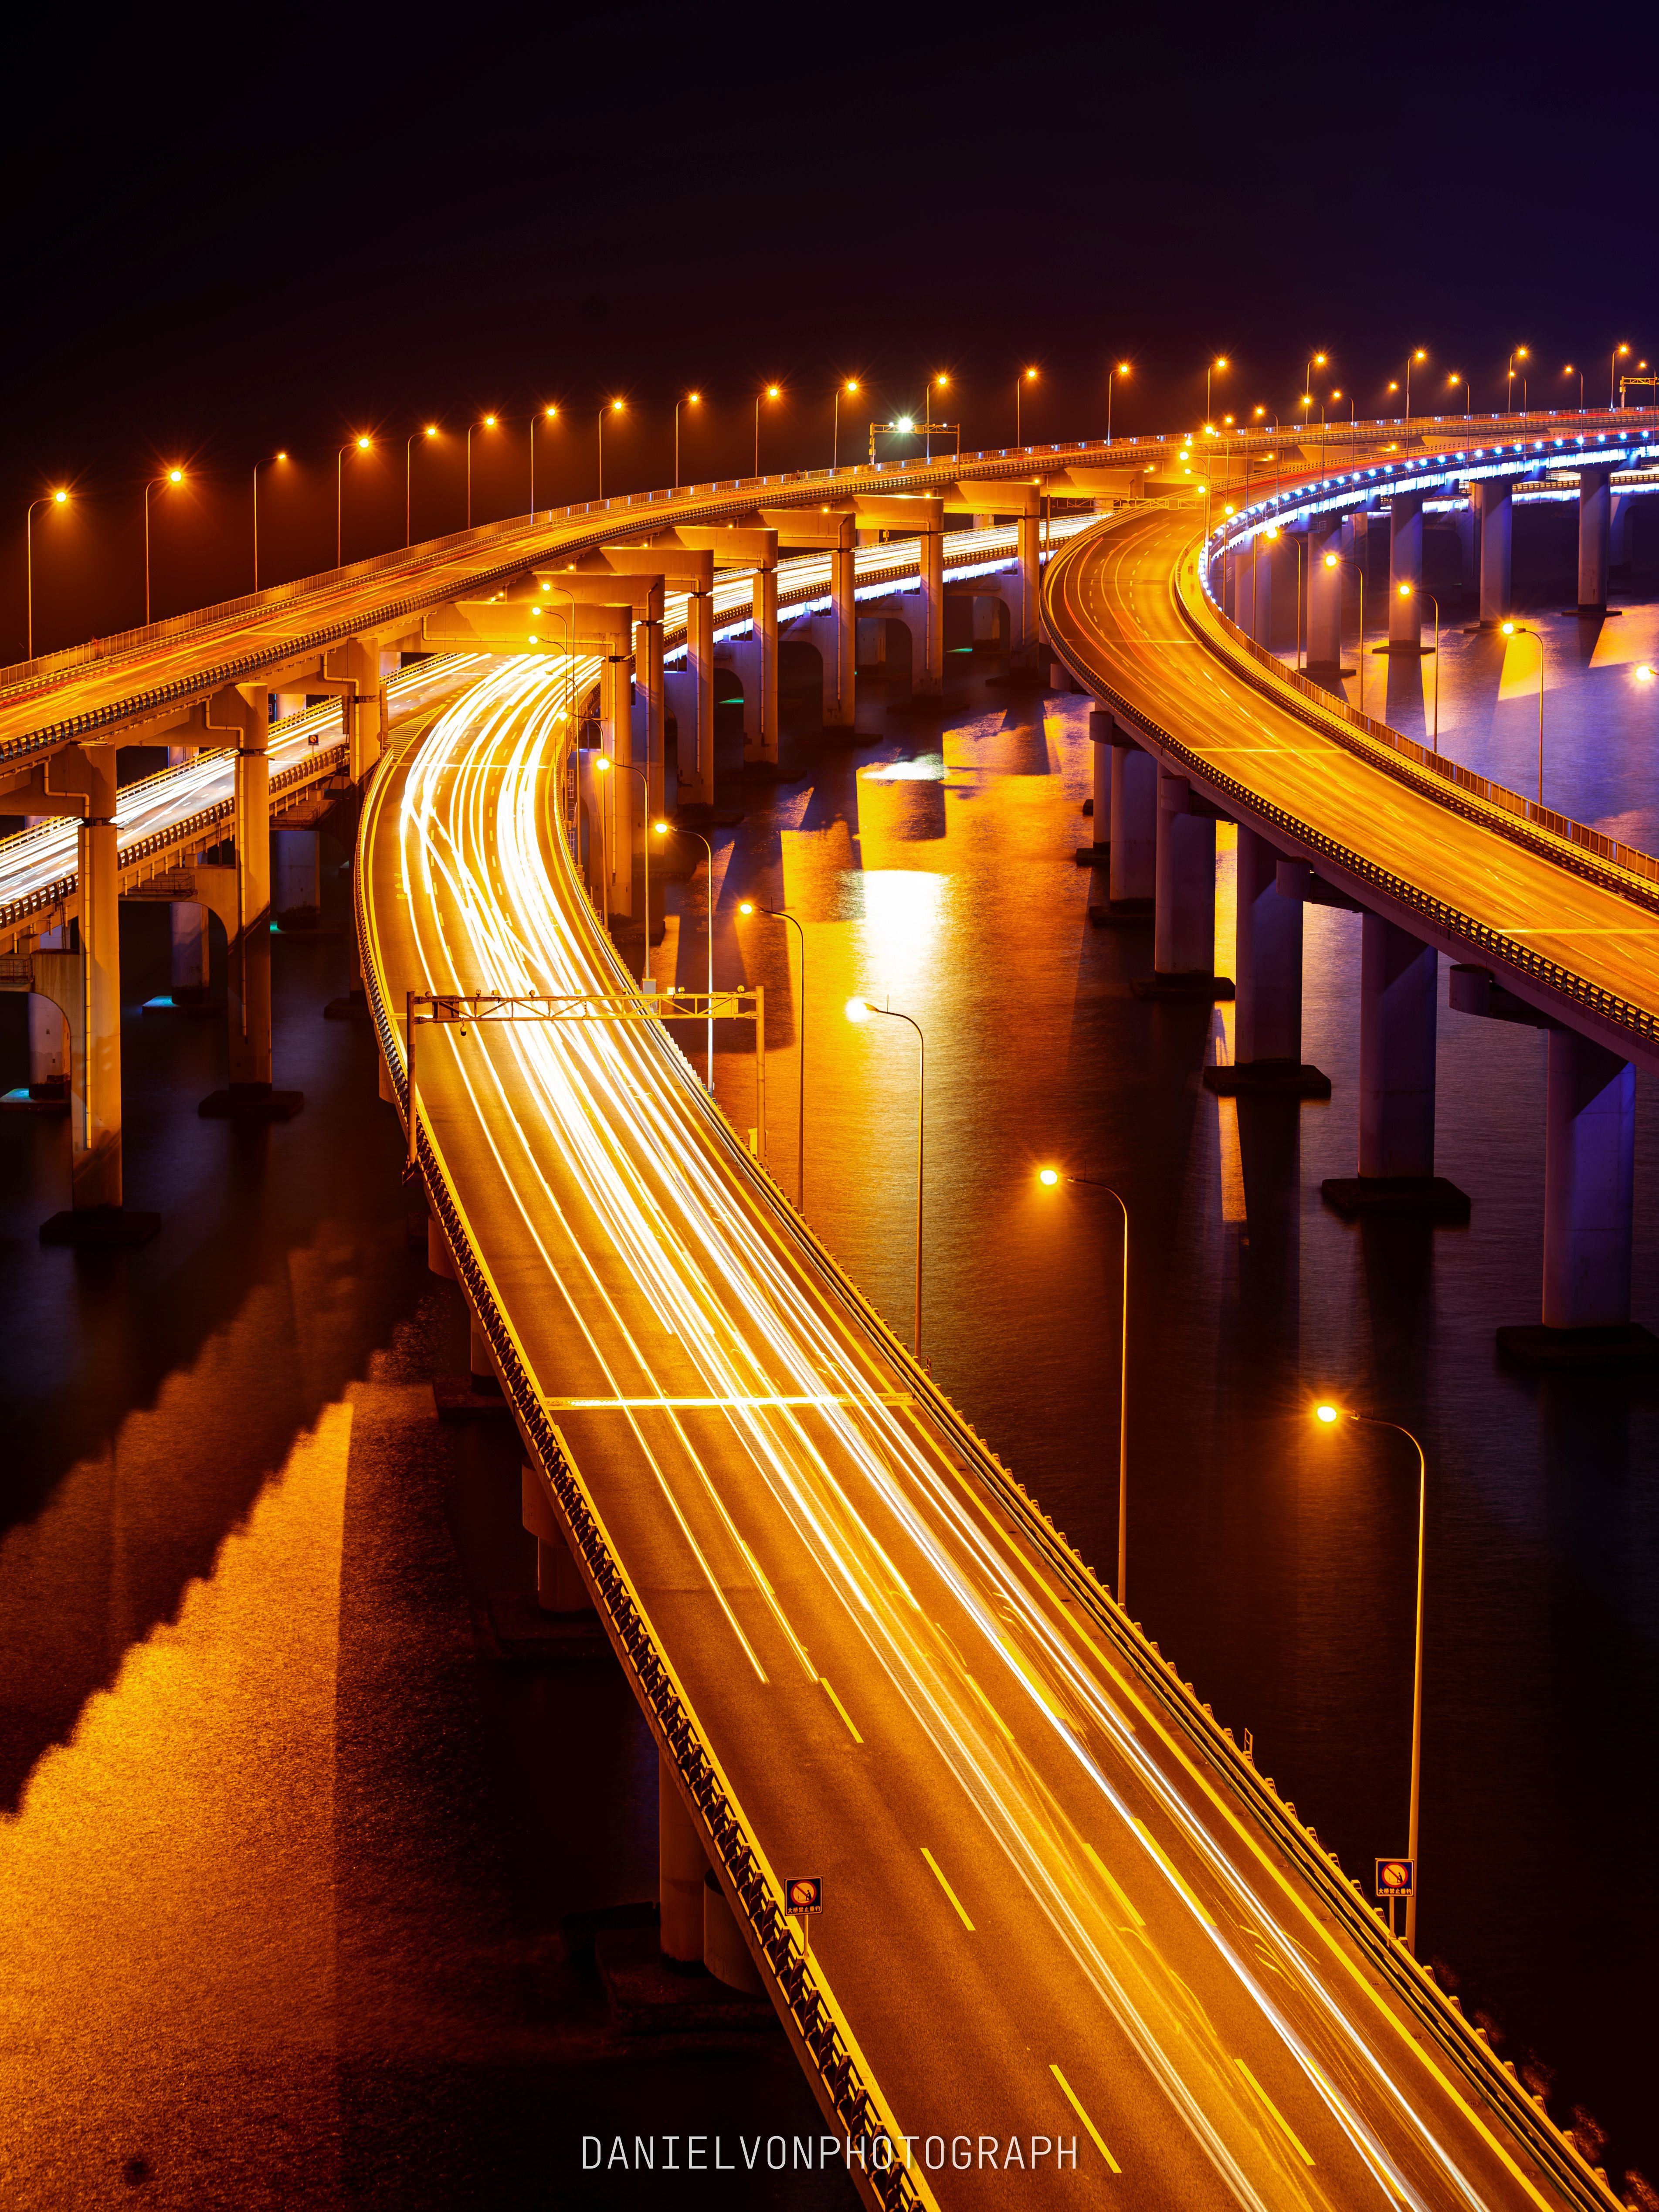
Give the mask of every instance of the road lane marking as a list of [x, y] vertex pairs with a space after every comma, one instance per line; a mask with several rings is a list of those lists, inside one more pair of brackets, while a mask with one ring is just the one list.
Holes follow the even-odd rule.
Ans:
[[1083, 1845], [1085, 1852], [1107, 1886], [1121, 1911], [1127, 1914], [1137, 1929], [1145, 1928], [1145, 1921], [1092, 1846], [1085, 1840]]
[[921, 1852], [969, 1932], [975, 1932], [975, 1925], [966, 1912], [948, 1881], [943, 1873], [930, 1850], [923, 1846]]
[[1293, 2146], [1307, 2166], [1313, 2167], [1315, 2160], [1262, 2087], [1242, 2057], [1236, 2062], [1249, 2086], [1284, 2134]]
[[1015, 1741], [1012, 1732], [988, 1697], [972, 1675], [964, 1672], [963, 1678], [994, 1723], [1010, 1742]]
[[836, 1711], [856, 1742], [862, 1744], [865, 1741], [826, 1677], [819, 1676], [820, 1683]]
[[1051, 2063], [1050, 2070], [1067, 2100], [1080, 2119], [1113, 2174], [1121, 2174], [1122, 2170], [1110, 2152], [1099, 2131], [1058, 2064]]
[[1202, 1904], [1152, 1836], [1144, 1821], [1137, 1819], [1133, 1824], [1149, 1850], [1154, 1856], [1171, 1882], [1184, 1898], [1203, 1925], [1213, 1929], [1216, 1924], [1212, 1916]]

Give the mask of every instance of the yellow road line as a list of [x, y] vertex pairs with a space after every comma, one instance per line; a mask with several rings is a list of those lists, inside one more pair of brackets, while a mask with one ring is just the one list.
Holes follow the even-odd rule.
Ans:
[[975, 1925], [969, 1917], [928, 1847], [921, 1847], [921, 1853], [966, 1929], [970, 1932], [975, 1932]]
[[1096, 1869], [1106, 1884], [1121, 1910], [1128, 1915], [1137, 1929], [1145, 1928], [1145, 1921], [1093, 1848], [1085, 1840], [1083, 1848]]
[[1216, 1923], [1212, 1914], [1202, 1904], [1152, 1836], [1144, 1821], [1136, 1819], [1134, 1826], [1172, 1883], [1186, 1899], [1204, 1926], [1213, 1929]]
[[819, 1676], [820, 1683], [855, 1741], [860, 1744], [864, 1742], [863, 1737], [851, 1719], [842, 1702], [825, 1677]]
[[963, 1679], [996, 1725], [1011, 1742], [1014, 1741], [1012, 1732], [982, 1688], [971, 1675], [964, 1672]]
[[1067, 2100], [1076, 2112], [1113, 2173], [1121, 2174], [1122, 2170], [1110, 2152], [1100, 2133], [1058, 2065], [1051, 2063], [1050, 2070]]
[[1236, 2062], [1251, 2088], [1298, 2154], [1306, 2166], [1313, 2167], [1315, 2160], [1263, 2088], [1243, 2058], [1238, 2058]]

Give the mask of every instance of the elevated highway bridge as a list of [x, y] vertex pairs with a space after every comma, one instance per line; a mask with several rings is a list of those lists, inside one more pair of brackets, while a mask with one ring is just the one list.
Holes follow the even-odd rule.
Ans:
[[[935, 678], [945, 508], [1014, 516], [1015, 651], [1035, 649], [1042, 476], [1066, 469], [1073, 498], [1116, 471], [1085, 447], [884, 471], [874, 491], [847, 472], [729, 488], [531, 523], [259, 608], [21, 680], [0, 702], [0, 736], [26, 789], [76, 809], [82, 961], [112, 937], [94, 826], [119, 867], [113, 781], [96, 756], [197, 700], [208, 729], [235, 723], [233, 810], [270, 747], [264, 693], [333, 678], [346, 702], [345, 775], [366, 784], [355, 872], [358, 947], [387, 1088], [410, 1129], [437, 1265], [457, 1278], [525, 1447], [525, 1507], [550, 1607], [592, 1607], [644, 1710], [661, 1754], [663, 1945], [676, 1958], [714, 1957], [770, 1994], [858, 2187], [872, 2204], [1004, 2203], [1014, 2165], [1035, 2198], [1159, 2204], [1611, 2207], [1617, 2201], [1214, 1717], [866, 1304], [722, 1117], [659, 1022], [518, 1018], [635, 989], [599, 915], [605, 877], [632, 896], [632, 854], [615, 831], [575, 839], [579, 702], [598, 690], [597, 751], [652, 776], [670, 687], [669, 585], [713, 600], [711, 530], [759, 533], [722, 612], [749, 618], [759, 701], [749, 750], [764, 763], [769, 653], [789, 510], [835, 533], [798, 585], [843, 628], [860, 588], [842, 498], [916, 501], [915, 564], [871, 549], [917, 583], [918, 680]], [[1099, 703], [1115, 874], [1143, 847], [1149, 772], [1157, 976], [1177, 992], [1214, 987], [1199, 855], [1224, 811], [1273, 856], [1271, 888], [1363, 891], [1391, 930], [1427, 929], [1410, 886], [1510, 941], [1514, 915], [1482, 921], [1476, 878], [1434, 880], [1435, 856], [1475, 829], [1455, 786], [1419, 793], [1356, 745], [1315, 744], [1309, 701], [1237, 637], [1198, 585], [1200, 507], [1131, 504], [1055, 545], [1042, 587], [1045, 637]], [[1560, 923], [1543, 979], [1492, 967], [1487, 988], [1626, 1034], [1620, 1008], [1644, 1009], [1639, 922], [1589, 964]], [[448, 702], [397, 719], [367, 658], [418, 641], [480, 657]], [[1516, 896], [1619, 898], [1529, 823], [1540, 846], [1492, 836]], [[422, 1027], [418, 1093], [410, 1092], [407, 1016], [423, 995], [504, 994], [514, 1016]], [[827, 1911], [807, 1929], [787, 1911], [786, 1877], [823, 1875]], [[720, 609], [687, 607], [686, 675], [696, 686]], [[1185, 492], [1188, 465], [1173, 440], [1133, 490]], [[246, 796], [232, 816], [240, 854], [269, 820]], [[1617, 999], [1591, 1008], [1556, 973]]]

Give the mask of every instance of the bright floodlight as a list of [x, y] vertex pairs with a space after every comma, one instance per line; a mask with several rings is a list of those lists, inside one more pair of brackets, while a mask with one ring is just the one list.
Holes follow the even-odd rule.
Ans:
[[1315, 1407], [1316, 1418], [1322, 1423], [1328, 1425], [1335, 1423], [1339, 1419], [1340, 1409], [1333, 1404], [1322, 1403]]
[[1051, 1167], [1046, 1167], [1039, 1171], [1038, 1180], [1043, 1186], [1052, 1188], [1058, 1184], [1060, 1178], [1058, 1171]]
[[902, 416], [898, 419], [896, 426], [898, 430], [904, 433], [909, 433], [914, 427], [912, 417]]
[[1276, 540], [1279, 534], [1279, 526], [1276, 523], [1270, 523], [1265, 527], [1262, 535], [1269, 540]]
[[846, 1017], [851, 1023], [860, 1024], [869, 1019], [871, 1010], [867, 1002], [860, 997], [854, 997], [847, 1000], [845, 1009]]
[[277, 461], [285, 462], [289, 459], [289, 454], [284, 449], [277, 453], [275, 458]]

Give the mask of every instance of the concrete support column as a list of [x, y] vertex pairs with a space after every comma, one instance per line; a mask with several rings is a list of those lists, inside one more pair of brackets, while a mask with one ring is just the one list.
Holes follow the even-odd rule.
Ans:
[[469, 1379], [473, 1393], [480, 1395], [500, 1395], [500, 1386], [489, 1340], [476, 1316], [469, 1307]]
[[1363, 918], [1361, 975], [1359, 1176], [1427, 1179], [1433, 1176], [1437, 1019], [1436, 988], [1437, 957], [1433, 948], [1380, 916], [1367, 912]]
[[210, 944], [208, 908], [196, 902], [179, 901], [170, 906], [171, 952], [171, 995], [175, 1006], [202, 1002], [210, 992]]
[[752, 625], [757, 673], [757, 695], [752, 715], [745, 714], [745, 759], [776, 765], [779, 757], [778, 737], [778, 672], [777, 585], [775, 568], [767, 567], [755, 575], [751, 593]]
[[1013, 642], [1015, 659], [1021, 665], [1034, 665], [1037, 637], [1037, 619], [1040, 585], [1040, 519], [1034, 514], [1017, 517], [1017, 549], [1020, 583], [1018, 611]]
[[1154, 939], [1154, 969], [1156, 975], [1210, 975], [1213, 973], [1215, 835], [1213, 818], [1188, 812], [1189, 787], [1186, 780], [1159, 768], [1158, 780]]
[[1241, 824], [1237, 834], [1236, 1058], [1240, 1065], [1267, 1061], [1300, 1066], [1302, 1049], [1302, 977], [1304, 908], [1298, 901], [1280, 896], [1277, 890], [1278, 853], [1263, 837]]
[[1158, 768], [1155, 760], [1115, 724], [1110, 764], [1109, 896], [1112, 906], [1121, 908], [1129, 902], [1144, 908], [1155, 896], [1158, 836]]
[[315, 830], [277, 830], [272, 833], [273, 862], [272, 908], [278, 917], [291, 915], [314, 917], [320, 908], [319, 838]]
[[1583, 468], [1579, 473], [1578, 611], [1582, 615], [1601, 614], [1606, 608], [1610, 556], [1611, 520], [1610, 467]]
[[703, 1887], [708, 1863], [702, 1842], [681, 1796], [678, 1782], [668, 1762], [659, 1755], [659, 1942], [665, 1957], [686, 1964], [702, 1961], [704, 1931]]
[[67, 1098], [70, 1071], [67, 1028], [62, 1008], [52, 1000], [37, 992], [30, 994], [27, 1002], [28, 1054], [28, 1088], [32, 1097], [42, 1099]]
[[662, 616], [659, 608], [643, 616], [635, 628], [635, 685], [644, 704], [644, 731], [650, 819], [661, 818], [665, 805], [665, 698], [664, 684]]
[[536, 1470], [526, 1463], [521, 1467], [521, 1524], [535, 1538], [537, 1544], [537, 1601], [543, 1612], [562, 1613], [595, 1611], [592, 1595], [572, 1553], [561, 1523]]
[[1336, 678], [1341, 665], [1341, 626], [1344, 571], [1340, 566], [1327, 566], [1327, 556], [1340, 556], [1341, 531], [1340, 522], [1321, 520], [1310, 526], [1307, 545], [1308, 577], [1307, 581], [1308, 620], [1306, 673], [1328, 680]]
[[1110, 711], [1091, 707], [1087, 721], [1091, 750], [1091, 789], [1093, 843], [1103, 848], [1109, 845], [1111, 831], [1111, 799], [1115, 725]]
[[836, 665], [833, 680], [826, 668], [824, 721], [827, 726], [853, 728], [856, 720], [856, 631], [855, 558], [854, 548], [832, 550], [830, 558]]
[[633, 915], [632, 883], [637, 784], [632, 772], [631, 690], [627, 657], [608, 653], [601, 663], [600, 691], [601, 748], [616, 766], [601, 779], [600, 798], [605, 822], [605, 865], [607, 875], [606, 902], [610, 916], [628, 919]]
[[1273, 638], [1273, 543], [1261, 538], [1260, 533], [1239, 559], [1237, 591], [1238, 608], [1235, 619], [1248, 635], [1265, 647], [1271, 647]]
[[1480, 560], [1480, 624], [1483, 629], [1494, 627], [1510, 615], [1511, 541], [1512, 502], [1509, 483], [1488, 481], [1471, 484], [1471, 498], [1479, 515]]
[[679, 791], [681, 799], [692, 804], [712, 805], [714, 800], [714, 603], [712, 592], [692, 592], [688, 598], [687, 671], [695, 689], [695, 722], [688, 757], [688, 732], [682, 723], [679, 733]]
[[920, 574], [923, 601], [924, 623], [922, 666], [913, 680], [913, 691], [936, 695], [943, 690], [944, 603], [943, 532], [926, 531], [920, 534]]
[[[1389, 546], [1389, 644], [1390, 652], [1417, 653], [1421, 647], [1421, 607], [1418, 592], [1422, 574], [1422, 494], [1395, 493], [1391, 501]], [[1401, 596], [1401, 585], [1411, 586], [1408, 595]]]
[[267, 741], [269, 726], [262, 690], [239, 733], [234, 781], [234, 822], [239, 930], [228, 962], [229, 1076], [233, 1092], [244, 1085], [270, 1088], [272, 1081], [272, 1037], [270, 963], [270, 838]]
[[1223, 555], [1221, 565], [1220, 601], [1224, 613], [1234, 620], [1237, 621], [1237, 584], [1238, 556], [1231, 552]]
[[1546, 1175], [1542, 1322], [1549, 1328], [1618, 1328], [1630, 1322], [1635, 1119], [1635, 1077], [1632, 1064], [1567, 1028], [1556, 1028], [1547, 1035]]
[[114, 750], [86, 748], [88, 757], [106, 771], [94, 781], [105, 788], [94, 793], [89, 817], [78, 826], [77, 857], [85, 1042], [80, 1066], [71, 1072], [71, 1177], [73, 1208], [120, 1207], [123, 1203], [121, 1037], [117, 832], [114, 818]]

